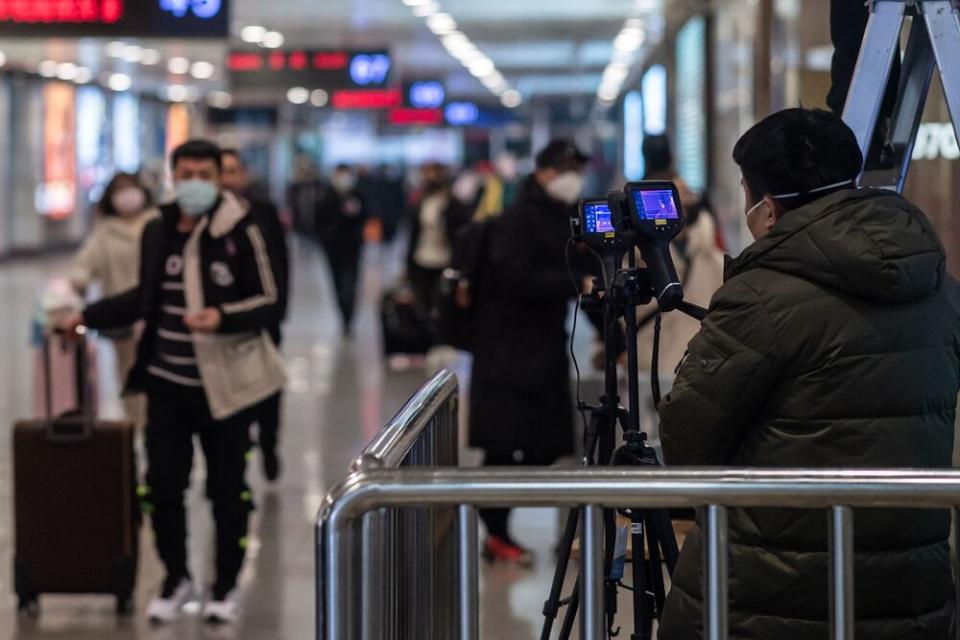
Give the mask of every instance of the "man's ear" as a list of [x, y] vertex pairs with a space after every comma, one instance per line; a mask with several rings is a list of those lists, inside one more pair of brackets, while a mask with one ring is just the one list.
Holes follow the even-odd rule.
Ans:
[[766, 231], [770, 231], [776, 223], [786, 212], [786, 210], [780, 202], [769, 195], [764, 196], [765, 207], [769, 214], [764, 223]]

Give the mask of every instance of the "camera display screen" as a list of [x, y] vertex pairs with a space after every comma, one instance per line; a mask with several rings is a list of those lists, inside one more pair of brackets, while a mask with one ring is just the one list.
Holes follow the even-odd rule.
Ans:
[[604, 203], [586, 203], [584, 206], [584, 217], [585, 233], [589, 234], [598, 233], [611, 233], [615, 231], [613, 224], [611, 211], [608, 204]]
[[650, 220], [679, 219], [680, 215], [672, 190], [656, 190], [648, 191], [636, 189], [632, 193], [638, 215], [641, 220]]

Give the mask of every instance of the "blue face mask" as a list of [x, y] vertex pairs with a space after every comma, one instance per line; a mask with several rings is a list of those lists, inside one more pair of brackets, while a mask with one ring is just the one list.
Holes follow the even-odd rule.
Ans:
[[207, 180], [192, 179], [179, 181], [176, 185], [176, 200], [182, 213], [190, 217], [199, 217], [209, 210], [216, 202], [219, 195], [219, 190], [216, 184]]

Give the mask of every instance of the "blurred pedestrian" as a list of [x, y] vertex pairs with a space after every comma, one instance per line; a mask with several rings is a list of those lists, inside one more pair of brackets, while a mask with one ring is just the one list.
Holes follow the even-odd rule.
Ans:
[[367, 207], [363, 198], [357, 191], [357, 175], [349, 165], [342, 164], [337, 166], [331, 178], [331, 188], [325, 194], [319, 205], [316, 218], [316, 235], [327, 256], [333, 278], [345, 336], [350, 336], [356, 302], [364, 228], [368, 215]]
[[[286, 320], [288, 307], [290, 268], [289, 253], [285, 232], [277, 207], [258, 190], [253, 189], [248, 171], [238, 151], [234, 149], [224, 149], [222, 153], [223, 172], [222, 177], [223, 187], [244, 198], [253, 205], [250, 210], [255, 222], [260, 229], [266, 242], [277, 287], [277, 306], [276, 323], [268, 328], [271, 338], [279, 349], [282, 344], [282, 322]], [[258, 443], [261, 450], [264, 475], [270, 482], [279, 479], [281, 465], [278, 449], [278, 443], [281, 420], [282, 391], [264, 401], [254, 412], [258, 427]]]
[[210, 622], [231, 623], [239, 618], [237, 579], [245, 557], [247, 526], [254, 501], [245, 480], [250, 420], [249, 409], [278, 392], [285, 382], [282, 358], [265, 332], [277, 322], [277, 289], [267, 245], [250, 211], [253, 206], [221, 188], [222, 150], [210, 142], [195, 139], [174, 149], [171, 165], [177, 200], [160, 207], [160, 216], [144, 227], [138, 286], [87, 307], [83, 314], [63, 323], [68, 331], [83, 325], [96, 329], [116, 328], [142, 319], [146, 322], [135, 364], [127, 380], [127, 390], [146, 390], [148, 406], [146, 445], [149, 468], [142, 499], [148, 504], [155, 535], [156, 548], [167, 572], [159, 594], [147, 606], [147, 617], [158, 623], [177, 620], [184, 606], [199, 595], [190, 574], [187, 551], [187, 516], [184, 503], [194, 457], [194, 435], [199, 437], [206, 463], [206, 495], [212, 501], [216, 533], [216, 578], [203, 608], [203, 617]]
[[[548, 465], [573, 452], [573, 401], [570, 387], [566, 324], [570, 300], [577, 294], [566, 266], [565, 253], [570, 237], [569, 220], [581, 195], [587, 157], [569, 140], [554, 140], [536, 156], [536, 172], [524, 180], [514, 202], [502, 216], [492, 219], [486, 260], [473, 287], [472, 301], [475, 331], [471, 345], [474, 356], [470, 392], [470, 444], [484, 450], [486, 466], [526, 465]], [[483, 547], [486, 560], [530, 566], [533, 556], [511, 536], [508, 526], [509, 509], [481, 509], [481, 516], [489, 533]]]
[[438, 163], [430, 163], [423, 166], [421, 181], [422, 190], [420, 200], [414, 204], [410, 215], [411, 225], [410, 243], [407, 262], [407, 276], [413, 289], [416, 307], [422, 316], [429, 317], [435, 313], [440, 293], [440, 283], [443, 270], [449, 266], [457, 233], [471, 218], [471, 212], [452, 192], [451, 176], [447, 167]]
[[[107, 185], [97, 207], [98, 218], [90, 235], [72, 260], [69, 279], [74, 288], [82, 295], [94, 283], [99, 284], [101, 297], [110, 297], [136, 287], [138, 283], [141, 237], [145, 225], [157, 215], [149, 191], [134, 175], [122, 172], [116, 174]], [[112, 342], [115, 351], [117, 380], [123, 384], [136, 359], [137, 327], [132, 324], [100, 333]], [[141, 427], [146, 421], [145, 403], [142, 394], [124, 394], [123, 403], [126, 417]]]

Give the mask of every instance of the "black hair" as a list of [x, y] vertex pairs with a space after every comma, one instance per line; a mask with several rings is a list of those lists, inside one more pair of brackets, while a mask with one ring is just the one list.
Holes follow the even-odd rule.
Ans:
[[222, 148], [220, 154], [221, 158], [229, 156], [235, 158], [240, 165], [244, 164], [242, 156], [237, 148]]
[[200, 139], [193, 139], [181, 145], [174, 150], [171, 157], [171, 169], [175, 171], [179, 160], [186, 158], [197, 160], [210, 160], [214, 161], [217, 167], [218, 171], [222, 170], [222, 151], [220, 147], [211, 141]]
[[352, 171], [352, 169], [350, 165], [345, 163], [340, 163], [335, 166], [335, 171], [339, 172], [340, 171]]
[[112, 202], [112, 198], [114, 194], [120, 187], [120, 183], [125, 181], [130, 182], [144, 193], [145, 198], [144, 202], [146, 208], [152, 205], [152, 197], [149, 191], [135, 174], [123, 172], [117, 172], [107, 184], [97, 206], [100, 213], [105, 216], [115, 216], [119, 215]]
[[660, 175], [672, 172], [673, 166], [673, 158], [671, 149], [669, 139], [666, 135], [653, 135], [645, 138], [642, 144], [642, 154], [644, 159], [646, 176], [656, 175]]
[[820, 109], [792, 108], [775, 113], [762, 120], [747, 131], [736, 144], [733, 151], [733, 159], [739, 165], [745, 182], [753, 196], [758, 199], [766, 195], [800, 193], [798, 196], [776, 199], [788, 210], [799, 207], [829, 194], [833, 190], [810, 192], [845, 180], [851, 183], [838, 188], [853, 187], [863, 167], [863, 157], [854, 133], [838, 116]]

